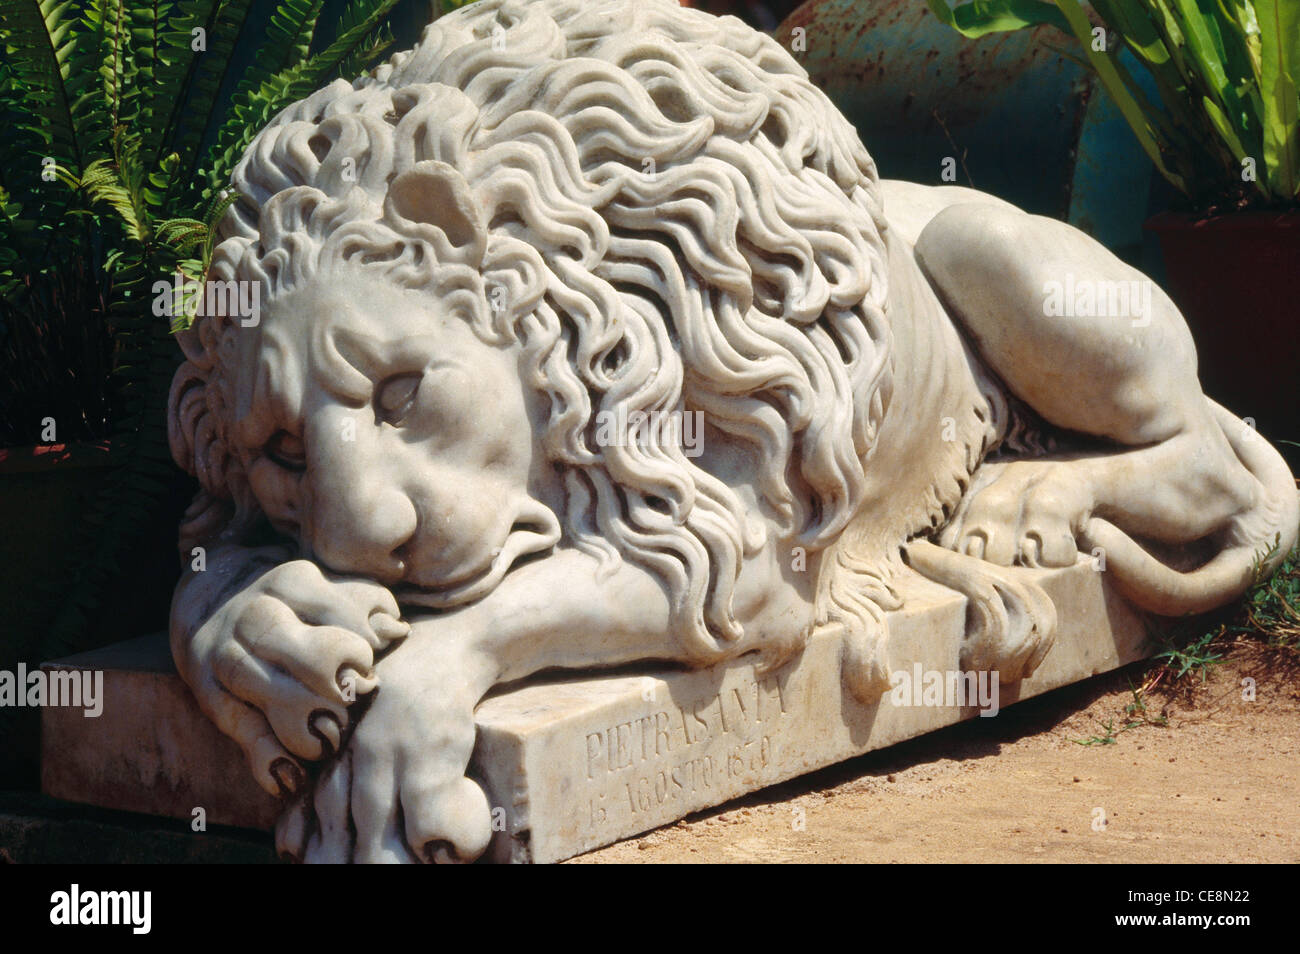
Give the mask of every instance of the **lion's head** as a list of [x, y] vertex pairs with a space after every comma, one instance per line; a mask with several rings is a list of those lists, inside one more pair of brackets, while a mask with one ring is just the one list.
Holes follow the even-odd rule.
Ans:
[[[412, 529], [386, 579], [417, 584], [445, 604], [479, 597], [522, 555], [565, 541], [608, 558], [636, 560], [661, 575], [675, 598], [686, 646], [704, 660], [737, 634], [730, 598], [742, 559], [757, 542], [738, 498], [668, 439], [598, 442], [597, 415], [700, 410], [710, 428], [751, 446], [758, 492], [794, 542], [814, 550], [832, 542], [862, 502], [864, 464], [890, 387], [883, 232], [875, 167], [850, 126], [779, 44], [731, 18], [718, 19], [663, 0], [483, 0], [432, 23], [417, 46], [352, 84], [338, 81], [284, 111], [255, 138], [232, 177], [239, 199], [224, 220], [210, 279], [260, 282], [265, 319], [255, 328], [231, 318], [202, 317], [181, 337], [187, 358], [172, 387], [172, 451], [203, 487], [182, 534], [183, 546], [242, 531], [265, 517], [328, 565], [349, 533], [380, 549]], [[529, 435], [505, 427], [498, 452], [476, 460], [487, 477], [477, 486], [442, 478], [471, 496], [430, 499], [381, 466], [345, 478], [307, 444], [325, 432], [324, 394], [364, 415], [359, 427], [395, 427], [384, 415], [420, 392], [425, 357], [447, 345], [470, 364], [482, 359], [484, 387], [510, 389], [487, 355], [494, 350], [514, 355], [518, 389], [544, 411]], [[427, 318], [430, 342], [405, 372], [364, 372], [357, 322], [396, 349]], [[538, 457], [561, 489], [561, 514], [537, 503]], [[426, 464], [438, 457], [436, 440], [410, 439]], [[365, 315], [339, 319], [338, 290]], [[486, 432], [493, 412], [485, 393], [477, 406]], [[460, 525], [431, 517], [472, 509]], [[473, 374], [444, 390], [475, 386]]]

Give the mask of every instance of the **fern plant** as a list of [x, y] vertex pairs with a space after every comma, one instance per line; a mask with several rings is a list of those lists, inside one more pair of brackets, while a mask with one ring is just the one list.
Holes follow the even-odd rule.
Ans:
[[[262, 32], [251, 0], [6, 0], [0, 11], [0, 119], [6, 126], [0, 141], [0, 358], [6, 358], [0, 420], [41, 400], [57, 408], [67, 373], [95, 378], [96, 367], [59, 367], [69, 359], [55, 348], [51, 332], [81, 333], [89, 342], [81, 355], [89, 365], [102, 360], [111, 379], [108, 395], [82, 423], [84, 435], [69, 421], [72, 436], [109, 436], [116, 465], [84, 513], [84, 538], [67, 542], [68, 577], [52, 582], [48, 597], [57, 609], [49, 628], [5, 652], [47, 659], [93, 643], [90, 622], [110, 583], [129, 578], [131, 551], [178, 473], [170, 460], [165, 431], [166, 396], [179, 356], [167, 321], [154, 316], [152, 285], [176, 272], [200, 281], [210, 256], [213, 228], [229, 203], [222, 193], [236, 161], [261, 126], [281, 109], [337, 76], [353, 77], [368, 68], [393, 40], [386, 21], [397, 0], [352, 0], [332, 29], [320, 29], [323, 0], [280, 0]], [[57, 366], [43, 395], [21, 394], [42, 359]], [[31, 437], [20, 426], [6, 436]]]

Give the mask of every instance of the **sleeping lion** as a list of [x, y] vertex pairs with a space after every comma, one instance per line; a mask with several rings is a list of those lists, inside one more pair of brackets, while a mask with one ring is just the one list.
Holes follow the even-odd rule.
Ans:
[[904, 566], [968, 595], [974, 611], [961, 662], [1013, 682], [1032, 672], [1053, 644], [1054, 606], [1018, 567], [1061, 567], [1102, 554], [1110, 581], [1137, 605], [1166, 616], [1205, 611], [1243, 593], [1261, 552], [1270, 571], [1296, 541], [1297, 495], [1285, 462], [1251, 428], [1201, 394], [1192, 339], [1171, 300], [1081, 232], [974, 191], [882, 181], [856, 133], [780, 44], [740, 23], [656, 0], [482, 0], [432, 23], [418, 45], [353, 83], [337, 81], [282, 112], [254, 139], [232, 177], [239, 199], [224, 219], [209, 280], [258, 282], [263, 308], [255, 317], [201, 316], [186, 333], [168, 415], [174, 456], [202, 485], [180, 533], [183, 554], [203, 546], [207, 566], [178, 585], [170, 630], [176, 663], [206, 714], [242, 747], [261, 786], [290, 800], [276, 832], [280, 852], [295, 859], [469, 861], [484, 852], [492, 833], [489, 801], [466, 773], [475, 741], [474, 707], [493, 686], [551, 668], [590, 669], [653, 659], [700, 667], [756, 650], [777, 667], [823, 628], [843, 635], [843, 679], [860, 700], [876, 701], [889, 683], [887, 612], [901, 601], [892, 582]]

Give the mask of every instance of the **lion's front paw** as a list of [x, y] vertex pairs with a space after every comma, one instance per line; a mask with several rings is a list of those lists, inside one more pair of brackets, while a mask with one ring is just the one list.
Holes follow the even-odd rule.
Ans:
[[1089, 513], [1086, 485], [1077, 469], [1065, 461], [1017, 461], [985, 465], [940, 537], [940, 546], [1002, 566], [1061, 567], [1073, 565], [1078, 555], [1076, 535]]
[[276, 848], [282, 858], [305, 863], [469, 863], [482, 856], [492, 838], [492, 810], [480, 785], [459, 773], [465, 770], [433, 750], [392, 761], [363, 745], [347, 750], [321, 774], [313, 791], [299, 796], [282, 816], [276, 827]]
[[241, 745], [259, 783], [273, 794], [298, 791], [305, 777], [299, 760], [314, 760], [338, 749], [348, 722], [348, 706], [375, 688], [374, 661], [376, 653], [404, 635], [410, 628], [398, 618], [400, 610], [388, 590], [366, 580], [330, 578], [313, 563], [296, 559], [272, 568], [232, 597], [204, 622], [185, 645], [179, 662], [200, 703], [217, 725]]
[[404, 862], [461, 863], [475, 861], [487, 848], [492, 835], [492, 812], [482, 788], [465, 774], [475, 742], [474, 706], [477, 700], [457, 687], [454, 669], [447, 673], [451, 678], [420, 686], [411, 674], [423, 672], [418, 668], [406, 669], [403, 676], [391, 678], [380, 667], [383, 685], [339, 756], [323, 770], [312, 793], [299, 798], [277, 824], [277, 849], [282, 857], [308, 862]]
[[433, 863], [462, 863], [474, 861], [486, 850], [492, 834], [490, 805], [481, 787], [471, 779], [462, 777], [446, 782], [439, 780], [437, 770], [421, 773], [417, 766], [415, 771], [403, 781], [400, 797], [406, 823], [406, 839], [421, 861]]

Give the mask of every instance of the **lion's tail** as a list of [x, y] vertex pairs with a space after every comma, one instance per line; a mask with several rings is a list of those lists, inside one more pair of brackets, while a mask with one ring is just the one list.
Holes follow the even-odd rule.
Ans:
[[1295, 545], [1300, 524], [1300, 496], [1286, 462], [1270, 444], [1229, 411], [1211, 400], [1210, 405], [1234, 453], [1263, 486], [1260, 498], [1253, 509], [1233, 519], [1225, 547], [1202, 566], [1187, 572], [1176, 571], [1155, 558], [1115, 525], [1099, 518], [1091, 518], [1080, 541], [1088, 548], [1101, 547], [1117, 588], [1135, 604], [1160, 615], [1175, 616], [1204, 612], [1220, 606], [1243, 594], [1259, 575], [1272, 574]]

